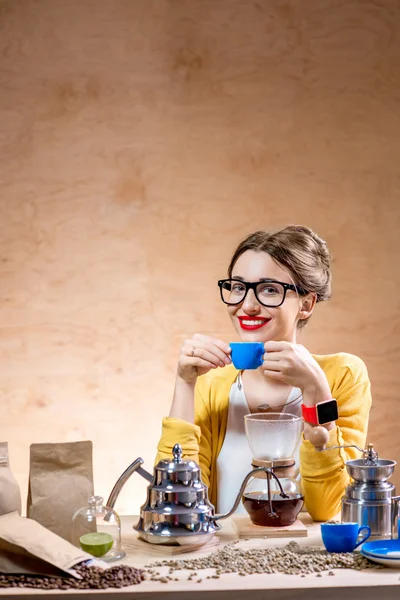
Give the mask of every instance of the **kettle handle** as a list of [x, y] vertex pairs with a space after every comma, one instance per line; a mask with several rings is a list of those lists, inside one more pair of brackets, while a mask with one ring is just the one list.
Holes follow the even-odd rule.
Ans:
[[138, 457], [122, 474], [117, 481], [113, 488], [107, 501], [106, 506], [110, 508], [114, 508], [115, 503], [123, 487], [132, 474], [136, 471], [149, 482], [152, 483], [153, 481], [153, 476], [151, 474], [141, 467], [144, 461], [141, 457]]
[[278, 477], [273, 472], [270, 468], [262, 467], [257, 467], [251, 471], [247, 474], [243, 481], [240, 489], [233, 506], [228, 513], [222, 514], [213, 515], [209, 518], [213, 521], [216, 521], [227, 518], [237, 509], [246, 485], [251, 476], [252, 476], [256, 473], [265, 472], [267, 476], [268, 497], [269, 501], [270, 514], [275, 515], [274, 511], [273, 511], [271, 502], [270, 481], [271, 475], [275, 479], [280, 489], [282, 497], [286, 498], [288, 497], [283, 490], [283, 489]]

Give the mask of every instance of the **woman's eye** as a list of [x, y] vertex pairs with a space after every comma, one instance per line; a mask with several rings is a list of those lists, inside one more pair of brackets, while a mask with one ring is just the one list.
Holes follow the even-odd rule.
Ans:
[[232, 292], [237, 293], [243, 293], [243, 292], [245, 288], [243, 285], [239, 284], [233, 284], [231, 290]]
[[265, 286], [263, 286], [259, 291], [261, 294], [270, 296], [271, 295], [275, 295], [279, 293], [277, 286], [269, 285]]

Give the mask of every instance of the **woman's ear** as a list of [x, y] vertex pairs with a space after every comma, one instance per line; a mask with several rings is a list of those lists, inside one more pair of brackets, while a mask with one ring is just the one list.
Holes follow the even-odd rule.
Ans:
[[313, 294], [308, 294], [308, 295], [302, 298], [301, 300], [301, 304], [300, 308], [299, 315], [298, 314], [300, 320], [308, 319], [311, 315], [314, 309], [316, 302], [316, 296]]

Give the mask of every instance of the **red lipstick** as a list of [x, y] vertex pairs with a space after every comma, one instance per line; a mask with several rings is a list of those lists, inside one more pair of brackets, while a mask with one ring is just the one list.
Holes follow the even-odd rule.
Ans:
[[[240, 325], [243, 330], [251, 331], [259, 329], [266, 325], [272, 319], [268, 319], [261, 317], [240, 316], [238, 317]], [[252, 322], [252, 324], [249, 323]]]

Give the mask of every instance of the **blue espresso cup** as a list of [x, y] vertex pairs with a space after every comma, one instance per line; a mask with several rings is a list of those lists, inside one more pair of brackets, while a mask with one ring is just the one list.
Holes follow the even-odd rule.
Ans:
[[[351, 552], [369, 538], [371, 534], [371, 530], [369, 526], [359, 526], [359, 524], [355, 522], [343, 523], [328, 523], [321, 523], [321, 530], [322, 540], [327, 551], [330, 552], [340, 553]], [[366, 534], [359, 542], [358, 540], [359, 534], [364, 530], [366, 530]]]
[[260, 342], [235, 342], [229, 344], [232, 350], [231, 355], [232, 362], [236, 369], [242, 370], [256, 369], [263, 364], [264, 347], [264, 343]]

